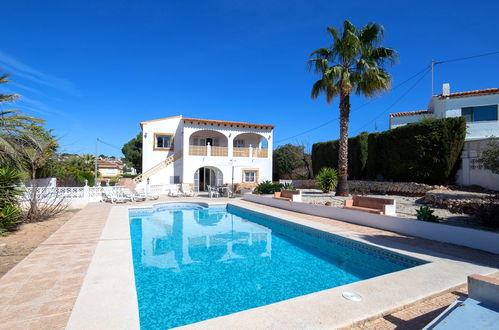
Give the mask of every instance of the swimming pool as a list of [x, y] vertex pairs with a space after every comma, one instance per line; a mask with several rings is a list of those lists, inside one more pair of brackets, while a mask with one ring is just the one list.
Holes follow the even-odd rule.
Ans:
[[184, 325], [265, 305], [420, 265], [422, 261], [341, 237], [260, 214], [235, 206], [205, 208], [198, 205], [166, 205], [150, 210], [130, 211], [130, 226], [134, 269], [141, 329], [161, 329]]

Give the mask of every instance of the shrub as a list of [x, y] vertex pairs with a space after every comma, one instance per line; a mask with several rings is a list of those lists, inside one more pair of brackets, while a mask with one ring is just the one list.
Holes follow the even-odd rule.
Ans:
[[18, 197], [23, 193], [19, 186], [21, 183], [21, 175], [17, 170], [7, 167], [3, 168], [0, 168], [0, 235], [14, 229], [20, 221], [20, 214]]
[[487, 148], [483, 151], [481, 156], [479, 160], [480, 160], [485, 168], [493, 172], [494, 173], [499, 174], [499, 140], [496, 140], [492, 139], [487, 143]]
[[269, 181], [265, 181], [261, 183], [254, 189], [253, 193], [258, 194], [273, 194], [282, 190], [283, 185], [279, 183], [273, 183]]
[[324, 193], [327, 193], [334, 190], [336, 186], [337, 182], [337, 173], [335, 169], [328, 167], [323, 167], [316, 176], [316, 179], [317, 183], [321, 189]]
[[434, 213], [434, 210], [432, 210], [427, 206], [421, 206], [419, 210], [416, 210], [416, 215], [418, 220], [432, 222], [439, 222], [440, 218], [432, 213]]
[[21, 222], [20, 217], [20, 211], [18, 205], [5, 205], [0, 208], [0, 234], [3, 235], [16, 228], [19, 223]]
[[475, 215], [481, 222], [484, 226], [492, 228], [499, 228], [499, 204], [497, 200], [491, 200], [486, 204], [485, 204], [480, 207], [475, 211]]
[[286, 184], [282, 185], [281, 190], [297, 190], [295, 189], [297, 188], [292, 185], [288, 183], [284, 183]]

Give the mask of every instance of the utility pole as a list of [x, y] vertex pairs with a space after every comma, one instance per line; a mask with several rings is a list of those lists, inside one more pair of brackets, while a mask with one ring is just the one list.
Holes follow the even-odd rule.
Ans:
[[97, 137], [96, 141], [95, 156], [95, 161], [94, 178], [94, 186], [97, 186], [97, 180], [98, 162], [98, 144], [99, 140]]

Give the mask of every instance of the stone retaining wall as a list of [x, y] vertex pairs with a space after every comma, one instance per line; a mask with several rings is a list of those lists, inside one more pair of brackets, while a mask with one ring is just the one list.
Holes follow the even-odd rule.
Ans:
[[[374, 181], [348, 180], [350, 192], [356, 194], [369, 194], [369, 193], [398, 195], [407, 196], [424, 196], [428, 191], [440, 188], [441, 189], [446, 189], [443, 187], [410, 182], [390, 182]], [[281, 183], [290, 183], [297, 188], [304, 189], [311, 189], [318, 188], [316, 184], [315, 180], [280, 180]]]
[[438, 190], [432, 190], [426, 193], [423, 200], [425, 204], [435, 207], [447, 209], [454, 213], [476, 214], [477, 210], [486, 206], [493, 200], [497, 200], [499, 204], [499, 200], [495, 199], [493, 195], [484, 193], [471, 192], [447, 190]]

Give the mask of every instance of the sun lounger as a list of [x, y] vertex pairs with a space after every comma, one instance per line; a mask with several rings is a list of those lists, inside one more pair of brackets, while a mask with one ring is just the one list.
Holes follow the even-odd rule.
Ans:
[[131, 192], [130, 190], [125, 188], [126, 189], [123, 189], [123, 196], [131, 201], [139, 202], [140, 201], [144, 201], [146, 200], [146, 196], [145, 195]]
[[178, 191], [169, 190], [168, 195], [170, 197], [181, 197], [182, 195], [182, 193]]

